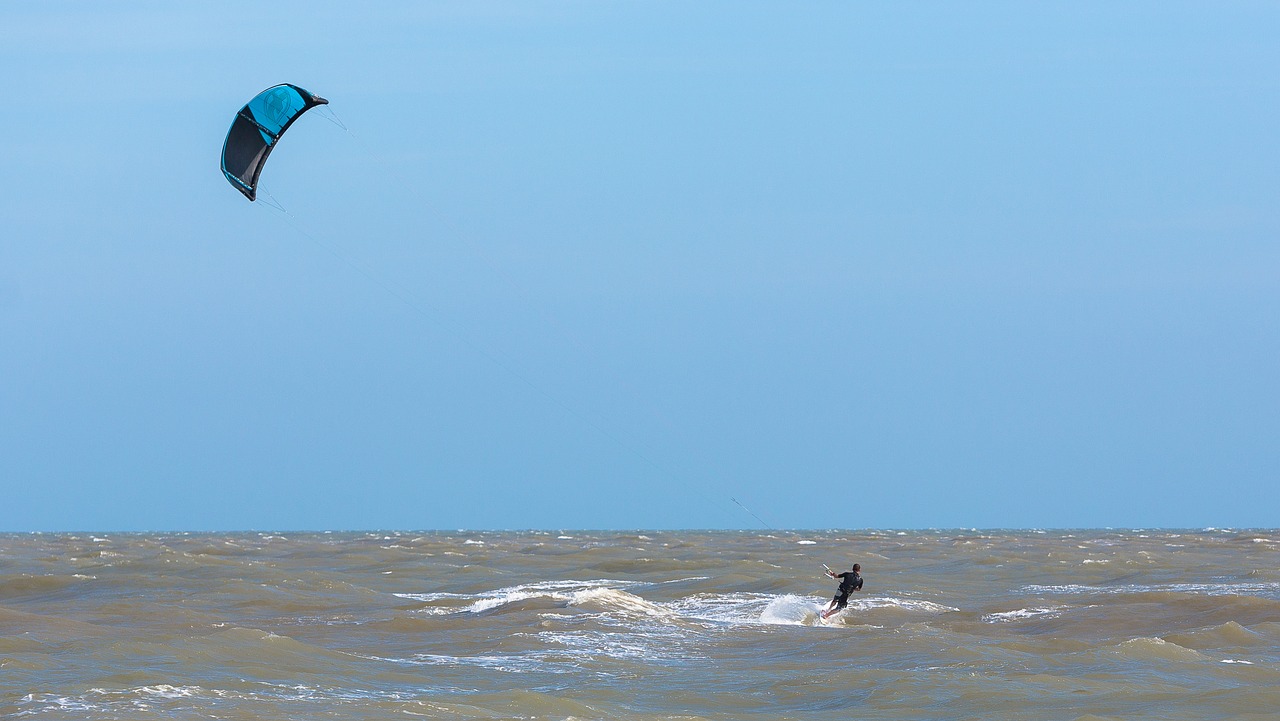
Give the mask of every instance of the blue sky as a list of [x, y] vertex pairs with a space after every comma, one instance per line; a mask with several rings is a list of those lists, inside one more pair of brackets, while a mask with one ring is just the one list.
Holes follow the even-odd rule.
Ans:
[[[0, 530], [144, 530], [458, 528], [760, 528], [731, 497], [777, 528], [1275, 526], [1280, 499], [1280, 7], [1272, 3], [684, 3], [680, 2], [40, 3], [0, 9], [0, 159]], [[261, 88], [292, 81], [330, 99], [333, 117], [312, 111], [289, 131], [263, 172], [263, 187], [286, 212], [247, 202], [218, 173], [220, 144], [235, 111]]]

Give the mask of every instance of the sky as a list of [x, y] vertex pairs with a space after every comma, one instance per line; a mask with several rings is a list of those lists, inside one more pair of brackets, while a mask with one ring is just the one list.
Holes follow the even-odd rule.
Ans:
[[[4, 3], [0, 21], [0, 407], [0, 531], [481, 529], [1278, 527], [1280, 481], [1280, 4], [1265, 2], [513, 2], [223, 2]], [[289, 129], [262, 173], [263, 202], [249, 203], [218, 172], [220, 147], [235, 111], [262, 88], [290, 81], [331, 100]]]

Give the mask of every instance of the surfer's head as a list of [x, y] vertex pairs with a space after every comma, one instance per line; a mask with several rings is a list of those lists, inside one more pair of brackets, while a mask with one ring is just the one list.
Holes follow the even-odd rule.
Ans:
[[852, 571], [856, 572], [860, 572], [860, 564], [856, 563], [852, 565]]

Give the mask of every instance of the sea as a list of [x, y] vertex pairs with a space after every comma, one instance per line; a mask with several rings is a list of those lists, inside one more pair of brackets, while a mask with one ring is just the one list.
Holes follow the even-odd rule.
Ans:
[[[1272, 530], [947, 530], [147, 533], [0, 534], [0, 719], [206, 719], [264, 720], [347, 719], [1042, 719], [1280, 719], [1280, 531]], [[866, 583], [843, 612], [824, 622], [816, 614], [836, 589], [823, 564], [840, 572], [859, 562]]]

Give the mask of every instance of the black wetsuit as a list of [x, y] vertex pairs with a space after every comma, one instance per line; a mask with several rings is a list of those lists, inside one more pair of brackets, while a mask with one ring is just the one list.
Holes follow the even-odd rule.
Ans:
[[861, 589], [863, 584], [863, 578], [857, 572], [851, 571], [834, 575], [842, 580], [839, 588], [833, 599], [836, 604], [836, 610], [844, 609], [848, 603], [848, 597], [850, 592]]

